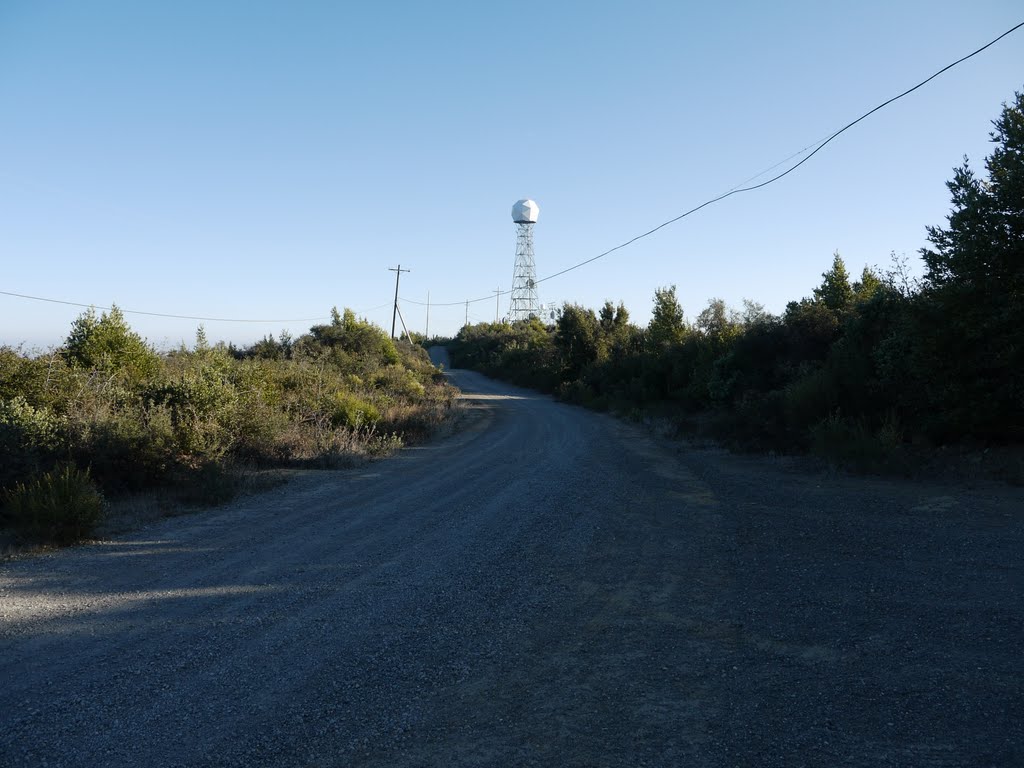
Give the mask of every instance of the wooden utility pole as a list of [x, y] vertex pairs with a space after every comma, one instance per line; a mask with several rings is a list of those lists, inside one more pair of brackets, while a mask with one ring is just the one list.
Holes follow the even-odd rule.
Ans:
[[396, 271], [396, 284], [393, 310], [393, 314], [391, 334], [391, 338], [395, 339], [395, 326], [398, 307], [399, 283], [401, 273], [412, 271], [408, 269], [402, 270], [400, 263], [397, 268], [387, 268], [391, 271]]

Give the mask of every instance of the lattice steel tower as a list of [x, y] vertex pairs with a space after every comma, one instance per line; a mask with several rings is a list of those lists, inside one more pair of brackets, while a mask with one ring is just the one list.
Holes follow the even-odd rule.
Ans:
[[510, 322], [515, 322], [539, 315], [540, 309], [536, 286], [536, 273], [533, 240], [533, 226], [538, 219], [539, 207], [533, 200], [524, 199], [516, 202], [512, 209], [512, 216], [517, 228], [517, 236], [513, 283], [511, 292], [509, 318]]

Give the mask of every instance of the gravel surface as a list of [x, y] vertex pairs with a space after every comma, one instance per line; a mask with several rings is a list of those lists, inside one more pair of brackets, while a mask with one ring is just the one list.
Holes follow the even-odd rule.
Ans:
[[1024, 766], [1024, 635], [1021, 554], [1024, 550], [1024, 492], [1004, 486], [970, 490], [811, 473], [780, 460], [740, 457], [660, 441], [629, 425], [459, 370], [454, 377], [466, 393], [467, 427], [455, 436], [356, 471], [310, 473], [280, 488], [211, 513], [168, 520], [114, 540], [0, 563], [0, 766]]

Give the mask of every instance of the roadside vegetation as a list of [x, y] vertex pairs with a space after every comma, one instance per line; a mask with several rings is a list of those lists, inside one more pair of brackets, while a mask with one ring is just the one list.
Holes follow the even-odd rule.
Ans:
[[453, 395], [421, 347], [393, 341], [378, 328], [347, 310], [298, 338], [269, 336], [247, 348], [208, 344], [201, 326], [194, 346], [158, 355], [127, 323], [117, 307], [105, 312], [86, 311], [75, 321], [63, 346], [47, 354], [35, 355], [0, 346], [0, 524], [29, 541], [70, 542], [89, 536], [102, 517], [104, 500], [153, 491], [187, 504], [218, 504], [234, 495], [244, 470], [307, 467], [330, 468], [389, 453], [405, 443], [424, 439], [448, 419]]
[[[448, 344], [454, 366], [469, 367], [597, 409], [607, 409], [638, 418], [660, 417], [684, 431], [701, 431], [746, 448], [812, 452], [850, 467], [871, 470], [899, 468], [913, 451], [953, 445], [984, 447], [1024, 445], [1024, 96], [1019, 93], [993, 124], [992, 150], [981, 178], [965, 163], [948, 183], [953, 205], [946, 227], [927, 227], [930, 248], [923, 249], [924, 279], [912, 280], [906, 259], [894, 256], [887, 270], [867, 268], [852, 276], [837, 252], [811, 295], [791, 302], [779, 317], [750, 300], [737, 310], [714, 298], [689, 322], [671, 286], [656, 290], [651, 321], [645, 329], [630, 323], [627, 308], [607, 302], [599, 311], [566, 303], [555, 325], [546, 327], [538, 321], [467, 326]], [[1007, 471], [1007, 479], [1024, 483], [1024, 468], [1018, 451]]]

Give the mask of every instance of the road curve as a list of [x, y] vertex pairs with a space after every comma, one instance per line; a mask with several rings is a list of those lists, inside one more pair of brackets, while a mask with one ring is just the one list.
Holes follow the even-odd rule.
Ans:
[[114, 540], [0, 564], [0, 766], [629, 766], [1022, 765], [1022, 519], [1019, 489], [964, 490], [813, 474], [777, 462], [665, 444], [630, 425], [460, 370], [453, 375], [466, 394], [467, 428], [454, 436], [354, 471], [310, 473], [278, 489], [211, 513], [168, 520]]

